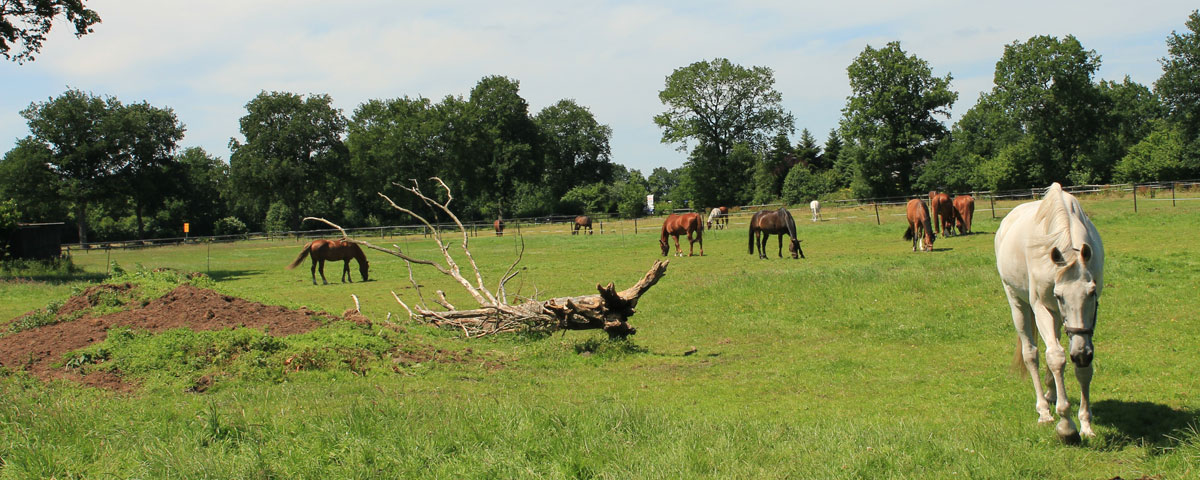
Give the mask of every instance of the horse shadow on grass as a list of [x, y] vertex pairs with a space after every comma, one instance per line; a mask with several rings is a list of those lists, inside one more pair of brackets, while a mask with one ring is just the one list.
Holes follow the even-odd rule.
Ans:
[[[1143, 444], [1149, 447], [1153, 454], [1164, 453], [1184, 442], [1189, 441], [1188, 436], [1195, 437], [1197, 426], [1200, 422], [1200, 412], [1193, 410], [1181, 410], [1157, 403], [1140, 401], [1102, 400], [1092, 404], [1091, 409], [1095, 424], [1115, 428], [1118, 433], [1107, 448], [1120, 449], [1132, 444]], [[1198, 438], [1191, 438], [1190, 441], [1196, 442]]]

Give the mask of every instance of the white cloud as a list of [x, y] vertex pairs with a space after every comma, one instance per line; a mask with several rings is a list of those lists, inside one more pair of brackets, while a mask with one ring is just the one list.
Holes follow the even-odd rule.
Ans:
[[94, 33], [77, 41], [60, 25], [37, 61], [23, 66], [0, 65], [6, 95], [0, 99], [0, 139], [24, 136], [24, 120], [14, 113], [32, 102], [60, 94], [66, 86], [173, 107], [189, 128], [185, 144], [198, 144], [224, 158], [245, 103], [263, 89], [328, 94], [348, 113], [369, 98], [465, 96], [481, 77], [498, 73], [518, 80], [533, 112], [564, 98], [574, 98], [614, 129], [614, 160], [648, 172], [655, 165], [679, 166], [685, 155], [658, 143], [660, 133], [651, 120], [663, 108], [656, 95], [670, 71], [698, 60], [725, 57], [742, 64], [772, 67], [787, 107], [795, 113], [798, 128], [809, 128], [820, 140], [836, 124], [849, 89], [844, 69], [867, 44], [879, 47], [897, 39], [906, 51], [928, 61], [937, 75], [951, 73], [960, 96], [954, 113], [964, 112], [991, 83], [992, 70], [1005, 45], [1037, 34], [1074, 35], [1103, 57], [1102, 78], [1118, 79], [1127, 74], [1148, 85], [1159, 76], [1157, 59], [1165, 53], [1164, 40], [1171, 30], [1180, 30], [1194, 6], [1181, 2], [1012, 2], [996, 4], [939, 0], [904, 2], [862, 1], [808, 3], [787, 1], [637, 3], [614, 1], [577, 4], [530, 0], [510, 2], [262, 1], [94, 0], [88, 4], [105, 18]]

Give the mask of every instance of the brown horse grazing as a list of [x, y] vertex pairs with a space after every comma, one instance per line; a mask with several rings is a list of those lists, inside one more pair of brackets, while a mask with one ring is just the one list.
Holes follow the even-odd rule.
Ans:
[[285, 268], [290, 270], [299, 265], [310, 253], [312, 257], [312, 266], [313, 284], [316, 285], [315, 278], [319, 262], [319, 268], [323, 283], [328, 284], [324, 274], [324, 265], [326, 260], [335, 261], [340, 260], [345, 261], [342, 276], [342, 282], [352, 282], [349, 266], [349, 261], [353, 259], [357, 260], [363, 281], [367, 281], [369, 264], [361, 248], [356, 244], [339, 240], [331, 240], [319, 239], [311, 242], [305, 246], [297, 258]]
[[695, 243], [700, 242], [700, 256], [704, 255], [702, 238], [703, 230], [703, 224], [701, 215], [697, 213], [688, 213], [680, 215], [672, 214], [667, 217], [663, 224], [660, 241], [662, 255], [667, 256], [669, 251], [668, 240], [669, 235], [675, 238], [676, 256], [682, 256], [678, 236], [686, 234], [690, 244], [689, 257], [694, 254]]
[[505, 225], [501, 219], [497, 219], [494, 223], [494, 229], [497, 236], [502, 236]]
[[936, 237], [932, 229], [931, 222], [926, 204], [922, 199], [911, 199], [907, 205], [907, 218], [909, 226], [904, 235], [904, 240], [911, 240], [913, 243], [913, 252], [917, 251], [920, 243], [921, 250], [928, 251], [932, 251], [932, 246]]
[[955, 222], [955, 214], [952, 202], [948, 194], [931, 191], [929, 195], [930, 200], [929, 204], [931, 217], [931, 221], [936, 233], [948, 236], [953, 234], [952, 230]]
[[782, 259], [782, 242], [785, 234], [790, 237], [789, 251], [792, 259], [805, 258], [800, 245], [801, 240], [797, 238], [795, 223], [793, 217], [785, 207], [774, 211], [760, 211], [755, 213], [750, 222], [749, 233], [749, 253], [753, 254], [757, 245], [760, 259], [768, 259], [764, 249], [771, 234], [777, 234], [779, 238], [778, 256]]
[[969, 234], [971, 231], [971, 227], [975, 203], [974, 199], [969, 195], [956, 195], [953, 200], [953, 204], [956, 215], [955, 218], [959, 233], [962, 234]]
[[582, 216], [577, 216], [574, 220], [574, 224], [573, 228], [572, 235], [578, 234], [579, 230], [582, 228], [586, 228], [589, 235], [593, 234], [592, 221], [591, 217], [584, 215], [580, 215]]

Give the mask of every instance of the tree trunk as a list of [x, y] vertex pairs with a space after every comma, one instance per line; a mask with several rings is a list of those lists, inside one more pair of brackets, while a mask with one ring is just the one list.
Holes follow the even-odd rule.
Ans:
[[87, 244], [87, 227], [86, 206], [86, 202], [81, 200], [76, 205], [75, 212], [78, 231], [79, 243], [82, 244]]

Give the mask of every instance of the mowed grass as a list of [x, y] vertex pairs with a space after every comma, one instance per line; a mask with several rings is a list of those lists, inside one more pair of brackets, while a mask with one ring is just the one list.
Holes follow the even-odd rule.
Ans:
[[[540, 338], [513, 335], [464, 341], [447, 332], [406, 324], [412, 342], [473, 351], [503, 364], [502, 368], [459, 362], [431, 362], [399, 371], [373, 369], [364, 377], [342, 370], [295, 373], [275, 382], [226, 379], [202, 395], [162, 386], [124, 395], [63, 384], [45, 385], [17, 374], [0, 381], [0, 477], [431, 478], [1086, 478], [1193, 477], [1200, 468], [1197, 284], [1200, 267], [1200, 205], [1141, 204], [1134, 215], [1130, 198], [1084, 199], [1107, 247], [1106, 283], [1097, 333], [1092, 401], [1097, 437], [1076, 448], [1057, 442], [1051, 425], [1037, 425], [1031, 384], [1011, 371], [1015, 334], [994, 265], [993, 234], [998, 224], [984, 203], [977, 208], [976, 235], [938, 239], [935, 253], [912, 253], [894, 209], [881, 209], [882, 225], [876, 225], [873, 209], [825, 210], [831, 221], [811, 224], [807, 212], [796, 211], [807, 260], [761, 259], [748, 254], [744, 217], [734, 217], [732, 230], [705, 232], [705, 257], [673, 258], [666, 276], [644, 296], [631, 322], [640, 329], [629, 345], [609, 344], [599, 332], [571, 332]], [[340, 283], [340, 264], [326, 264], [330, 286], [312, 286], [307, 265], [284, 271], [303, 243], [286, 240], [90, 253], [73, 258], [90, 273], [103, 273], [110, 258], [126, 269], [168, 267], [211, 273], [220, 291], [267, 303], [316, 308], [340, 314], [359, 297], [364, 313], [377, 320], [403, 312], [389, 292], [417, 302], [403, 262], [371, 251], [372, 281]], [[561, 227], [524, 228], [523, 270], [508, 291], [538, 298], [593, 293], [596, 283], [615, 282], [620, 289], [636, 281], [659, 255], [655, 220], [639, 220], [637, 235], [630, 222], [606, 224], [604, 236], [572, 237]], [[516, 257], [522, 242], [511, 227], [504, 237], [471, 236], [471, 248], [490, 288]], [[27, 281], [0, 283], [6, 318], [61, 298], [61, 285], [36, 295]], [[434, 270], [417, 266], [413, 274], [428, 297], [440, 288], [461, 308], [471, 300]], [[366, 238], [428, 259], [437, 253], [426, 238]], [[576, 347], [597, 342], [602, 346], [591, 355], [578, 355]], [[1079, 388], [1069, 372], [1068, 391], [1075, 406]]]

